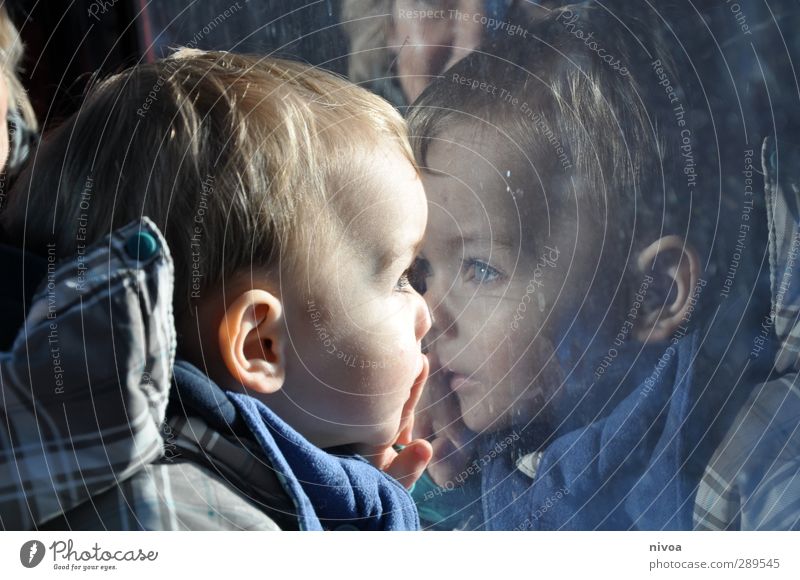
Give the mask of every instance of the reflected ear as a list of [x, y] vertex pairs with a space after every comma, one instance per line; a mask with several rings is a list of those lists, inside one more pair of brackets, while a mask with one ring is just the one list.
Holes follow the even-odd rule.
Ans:
[[662, 286], [652, 289], [656, 294], [667, 297], [661, 302], [646, 301], [642, 309], [640, 322], [634, 332], [637, 339], [645, 343], [665, 341], [674, 333], [683, 322], [691, 306], [690, 300], [693, 290], [698, 282], [700, 273], [699, 259], [695, 250], [680, 236], [670, 235], [661, 238], [640, 252], [637, 261], [639, 270], [654, 277], [653, 284]]
[[233, 377], [249, 390], [266, 394], [274, 393], [280, 389], [285, 379], [285, 363], [283, 351], [286, 342], [281, 301], [274, 295], [264, 290], [249, 290], [237, 297], [227, 308], [220, 324], [218, 336], [221, 355], [227, 369]]

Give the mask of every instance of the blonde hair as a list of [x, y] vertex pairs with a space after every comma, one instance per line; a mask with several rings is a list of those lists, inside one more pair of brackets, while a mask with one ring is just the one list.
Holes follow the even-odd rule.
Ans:
[[38, 126], [34, 110], [25, 90], [18, 77], [24, 49], [19, 33], [10, 18], [4, 5], [0, 4], [0, 64], [8, 89], [10, 108], [15, 108], [31, 130], [36, 131]]
[[404, 120], [387, 102], [335, 75], [301, 63], [272, 58], [183, 49], [165, 60], [137, 66], [98, 83], [89, 93], [82, 108], [44, 141], [33, 163], [21, 175], [0, 218], [10, 235], [39, 253], [53, 240], [59, 256], [68, 256], [124, 224], [147, 214], [164, 232], [174, 259], [176, 272], [175, 313], [184, 315], [194, 301], [234, 274], [252, 268], [270, 270], [279, 264], [283, 269], [297, 266], [298, 245], [317, 233], [308, 231], [312, 216], [325, 227], [335, 228], [335, 212], [324, 208], [336, 192], [369, 171], [363, 160], [378, 144], [393, 143], [413, 162]]

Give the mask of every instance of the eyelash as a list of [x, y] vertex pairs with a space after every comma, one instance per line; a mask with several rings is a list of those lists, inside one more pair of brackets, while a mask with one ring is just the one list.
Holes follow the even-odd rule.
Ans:
[[409, 287], [414, 289], [418, 293], [422, 295], [427, 291], [426, 280], [431, 274], [430, 269], [430, 265], [427, 260], [421, 257], [417, 257], [407, 269], [403, 273], [398, 281], [396, 288], [401, 291], [406, 291]]
[[[484, 261], [477, 259], [471, 258], [464, 261], [464, 270], [467, 281], [475, 281], [476, 284], [489, 284], [495, 282], [503, 277], [502, 272], [491, 266]], [[492, 279], [487, 279], [491, 275]], [[473, 274], [470, 276], [470, 271]]]
[[398, 281], [395, 287], [396, 290], [404, 292], [408, 290], [411, 287], [410, 278], [412, 267], [405, 270], [398, 280]]

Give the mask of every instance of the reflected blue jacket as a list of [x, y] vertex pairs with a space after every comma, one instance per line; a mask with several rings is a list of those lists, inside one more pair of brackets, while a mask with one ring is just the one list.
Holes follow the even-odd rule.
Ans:
[[[626, 530], [630, 529], [669, 530], [691, 529], [695, 492], [714, 441], [708, 430], [714, 418], [708, 414], [719, 394], [696, 368], [702, 335], [696, 330], [659, 349], [648, 347], [650, 364], [639, 365], [639, 374], [623, 360], [632, 353], [621, 351], [614, 370], [593, 386], [600, 395], [624, 381], [626, 395], [602, 417], [583, 426], [569, 426], [549, 436], [535, 426], [492, 434], [482, 438], [472, 465], [474, 469], [463, 478], [464, 486], [445, 491], [425, 479], [414, 490], [424, 529], [507, 530]], [[600, 409], [597, 398], [586, 408]]]
[[[515, 459], [514, 454], [508, 454], [488, 464], [482, 477], [483, 521], [486, 529], [522, 530], [667, 529], [688, 529], [691, 525], [693, 501], [698, 475], [688, 467], [692, 441], [700, 440], [707, 424], [692, 413], [696, 403], [693, 364], [698, 352], [699, 332], [682, 338], [665, 349], [652, 371], [611, 413], [583, 428], [572, 431], [556, 439], [539, 454], [528, 454]], [[496, 436], [486, 441], [489, 449], [497, 445]]]

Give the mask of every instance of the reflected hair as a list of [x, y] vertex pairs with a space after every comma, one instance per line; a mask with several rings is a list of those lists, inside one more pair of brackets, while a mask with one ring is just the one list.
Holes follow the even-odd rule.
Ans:
[[[531, 168], [531, 180], [542, 174], [550, 212], [574, 213], [574, 199], [566, 199], [570, 181], [576, 184], [578, 199], [598, 226], [607, 225], [615, 260], [635, 252], [661, 236], [675, 233], [694, 242], [700, 251], [709, 246], [704, 237], [715, 231], [713, 223], [703, 223], [703, 215], [691, 222], [689, 195], [680, 155], [680, 135], [672, 107], [652, 68], [652, 61], [659, 59], [685, 105], [687, 125], [703, 117], [693, 110], [703, 103], [686, 75], [678, 75], [676, 64], [651, 25], [642, 18], [633, 17], [626, 25], [596, 6], [570, 5], [551, 10], [547, 16], [521, 22], [527, 31], [526, 37], [500, 38], [481, 46], [429, 85], [410, 110], [408, 118], [414, 152], [424, 171], [429, 147], [449, 128], [461, 124], [500, 132], [512, 151]], [[696, 146], [697, 167], [707, 152]], [[497, 87], [493, 92], [465, 79], [486, 83], [485, 87]], [[696, 185], [693, 193], [702, 195], [702, 186]], [[585, 40], [593, 32], [593, 40]]]

